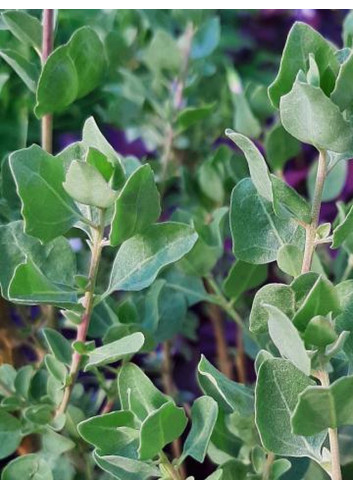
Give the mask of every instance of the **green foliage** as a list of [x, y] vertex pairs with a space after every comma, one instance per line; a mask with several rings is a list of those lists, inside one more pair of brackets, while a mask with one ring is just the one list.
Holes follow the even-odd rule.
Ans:
[[347, 395], [352, 386], [352, 377], [346, 377], [338, 380], [329, 387], [309, 387], [302, 392], [299, 397], [298, 403], [292, 418], [292, 424], [294, 432], [301, 435], [310, 436], [315, 435], [329, 428], [337, 428], [343, 425], [348, 425], [352, 424], [352, 398]]
[[215, 400], [208, 396], [202, 396], [195, 401], [192, 407], [191, 413], [192, 421], [192, 427], [184, 444], [184, 448], [182, 458], [183, 459], [189, 456], [201, 463], [204, 461], [210, 438], [212, 434], [216, 421], [218, 413], [218, 405]]
[[155, 279], [159, 271], [165, 266], [178, 260], [191, 250], [197, 239], [197, 235], [191, 227], [180, 223], [163, 223], [159, 224], [152, 224], [143, 232], [129, 239], [122, 244], [117, 254], [113, 264], [109, 285], [106, 294], [110, 294], [115, 290], [140, 290], [149, 286]]
[[[10, 159], [10, 165], [22, 203], [22, 213], [25, 223], [25, 232], [38, 238], [43, 242], [47, 242], [67, 232], [79, 218], [79, 211], [73, 200], [64, 190], [65, 172], [61, 159], [50, 155], [37, 146], [32, 147], [13, 153]], [[45, 200], [46, 206], [42, 205]]]
[[139, 351], [144, 342], [144, 336], [140, 333], [134, 333], [134, 334], [126, 336], [119, 340], [108, 343], [108, 344], [94, 349], [89, 355], [88, 361], [85, 366], [85, 370], [93, 367], [112, 363], [130, 356]]
[[[0, 125], [0, 284], [2, 296], [0, 334], [0, 455], [3, 480], [130, 480], [199, 478], [198, 464], [209, 480], [268, 480], [330, 478], [350, 477], [352, 461], [352, 378], [353, 356], [352, 203], [345, 200], [348, 161], [353, 154], [352, 14], [348, 15], [343, 28], [345, 47], [340, 50], [304, 23], [295, 23], [289, 33], [276, 78], [266, 90], [275, 68], [273, 56], [263, 47], [245, 67], [237, 53], [256, 50], [251, 37], [240, 35], [243, 21], [220, 10], [81, 10], [57, 10], [53, 46], [47, 58], [42, 54], [43, 28], [38, 11], [10, 10], [1, 12], [0, 59], [0, 111], [6, 123]], [[320, 222], [321, 204], [342, 198], [335, 222]], [[50, 147], [61, 147], [61, 136], [75, 137], [82, 123], [82, 139], [51, 155]], [[287, 169], [301, 168], [307, 179], [292, 187]], [[213, 343], [214, 358], [196, 357], [210, 347], [197, 341]], [[319, 159], [301, 145], [306, 142], [320, 152]], [[237, 148], [220, 138], [227, 126], [226, 134]], [[124, 157], [115, 150], [124, 138]], [[44, 147], [37, 146], [41, 124]], [[237, 59], [237, 72], [232, 65], [233, 53]], [[54, 117], [54, 145], [50, 123]]]
[[321, 86], [325, 93], [332, 90], [334, 82], [334, 77], [340, 67], [335, 55], [334, 47], [328, 42], [317, 32], [308, 25], [300, 22], [296, 22], [290, 31], [283, 52], [279, 71], [275, 80], [269, 88], [269, 95], [272, 102], [278, 108], [281, 97], [287, 94], [291, 90], [296, 77], [300, 70], [306, 71], [308, 64], [310, 54], [313, 54], [320, 71], [320, 76]]
[[149, 165], [145, 165], [140, 167], [129, 177], [121, 191], [118, 199], [116, 199], [114, 216], [110, 233], [110, 241], [113, 246], [117, 246], [134, 235], [144, 231], [149, 225], [154, 223], [159, 218], [161, 210], [160, 205], [159, 194], [154, 179], [153, 173]]
[[293, 136], [302, 142], [310, 144], [314, 146], [318, 149], [325, 149], [339, 153], [352, 152], [353, 144], [351, 129], [351, 125], [345, 119], [338, 108], [325, 94], [320, 88], [312, 86], [297, 79], [291, 91], [281, 98], [280, 107], [281, 122], [286, 130]]
[[[305, 437], [293, 434], [291, 424], [291, 418], [295, 409], [299, 395], [308, 387], [314, 384], [312, 380], [294, 366], [290, 361], [279, 359], [265, 361], [260, 367], [256, 390], [256, 422], [263, 443], [266, 449], [282, 456], [308, 457], [321, 461], [321, 448], [327, 433], [323, 433], [310, 437]], [[276, 406], [276, 410], [267, 409], [269, 405]]]
[[102, 79], [105, 68], [105, 61], [104, 48], [96, 32], [89, 27], [83, 27], [75, 32], [67, 44], [56, 49], [49, 57], [44, 66], [39, 80], [36, 94], [37, 104], [35, 108], [35, 112], [38, 118], [47, 113], [59, 112], [76, 100], [86, 95], [96, 88]]
[[[280, 247], [286, 243], [290, 243], [293, 241], [298, 241], [298, 226], [293, 220], [283, 219], [276, 216], [271, 203], [263, 199], [257, 191], [253, 183], [250, 179], [243, 179], [234, 189], [231, 197], [230, 224], [233, 241], [233, 251], [236, 257], [243, 261], [255, 264], [262, 264], [271, 262], [276, 260], [277, 253]], [[258, 229], [261, 229], [261, 234], [258, 233]]]
[[8, 10], [2, 13], [2, 18], [8, 28], [12, 33], [15, 36], [22, 42], [29, 45], [37, 50], [41, 50], [42, 38], [42, 30], [41, 25], [38, 19], [32, 16], [25, 12], [17, 10]]

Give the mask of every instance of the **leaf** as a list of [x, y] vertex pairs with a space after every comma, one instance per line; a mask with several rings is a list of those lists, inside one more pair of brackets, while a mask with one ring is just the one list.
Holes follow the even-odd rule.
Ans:
[[26, 399], [28, 396], [31, 381], [34, 373], [34, 369], [32, 365], [27, 365], [20, 368], [17, 373], [14, 383], [16, 394]]
[[14, 452], [17, 448], [21, 441], [22, 437], [21, 428], [21, 424], [19, 420], [15, 417], [8, 413], [2, 408], [0, 408], [0, 460], [6, 458]]
[[102, 79], [106, 65], [104, 47], [96, 32], [91, 27], [83, 26], [75, 31], [68, 43], [68, 53], [73, 62], [77, 73], [78, 81], [77, 98], [81, 98], [89, 93], [99, 85]]
[[298, 277], [301, 273], [302, 264], [303, 258], [303, 251], [296, 246], [292, 244], [285, 244], [278, 250], [277, 259], [278, 267], [284, 272], [293, 277]]
[[343, 111], [351, 106], [353, 102], [353, 91], [350, 82], [352, 78], [353, 74], [353, 54], [350, 54], [349, 56], [341, 66], [338, 75], [336, 79], [335, 87], [330, 96], [331, 100]]
[[222, 374], [201, 354], [201, 359], [198, 365], [198, 371], [197, 375], [199, 384], [204, 394], [209, 396], [216, 400], [219, 405], [227, 413], [236, 412], [243, 416], [247, 416], [251, 414], [253, 410], [253, 395], [250, 389], [241, 384], [232, 381]]
[[42, 247], [39, 241], [36, 239], [23, 233], [23, 221], [16, 221], [0, 227], [0, 243], [2, 251], [0, 255], [0, 283], [3, 297], [8, 297], [8, 288], [14, 274], [16, 267], [20, 264], [25, 262], [27, 256], [38, 256]]
[[125, 180], [125, 173], [119, 155], [105, 138], [99, 129], [93, 117], [89, 117], [84, 124], [82, 135], [82, 142], [87, 152], [91, 147], [103, 154], [113, 166], [114, 174], [113, 178], [117, 182], [117, 186], [120, 187]]
[[72, 351], [71, 346], [68, 340], [61, 334], [57, 331], [53, 329], [49, 328], [45, 328], [41, 330], [48, 346], [52, 354], [61, 362], [67, 365], [71, 365], [72, 355]]
[[326, 318], [322, 316], [315, 316], [309, 323], [305, 331], [305, 336], [304, 336], [306, 344], [311, 344], [322, 348], [333, 343], [337, 340], [337, 336], [330, 321]]
[[48, 354], [47, 354], [44, 359], [48, 372], [59, 382], [63, 385], [65, 385], [66, 380], [68, 372], [64, 364], [57, 359], [54, 355]]
[[87, 363], [85, 366], [85, 371], [93, 367], [109, 364], [130, 356], [138, 352], [142, 347], [144, 343], [144, 334], [137, 332], [118, 340], [94, 349], [93, 351], [89, 353], [89, 358]]
[[345, 218], [333, 231], [333, 235], [332, 248], [336, 249], [341, 246], [344, 242], [350, 235], [353, 231], [353, 206], [351, 206]]
[[258, 265], [244, 262], [240, 260], [237, 260], [232, 266], [223, 284], [224, 291], [228, 298], [236, 301], [243, 293], [260, 285], [266, 280], [268, 268], [267, 265]]
[[[49, 288], [53, 288], [56, 292], [65, 295], [65, 300], [77, 302], [77, 298], [72, 288], [73, 284], [73, 273], [76, 268], [76, 258], [67, 240], [62, 237], [57, 238], [47, 244], [43, 245], [37, 239], [27, 235], [23, 231], [23, 221], [16, 221], [0, 227], [0, 243], [2, 247], [2, 253], [0, 256], [0, 284], [2, 289], [2, 293], [5, 297], [9, 296], [9, 286], [12, 290], [11, 294], [16, 294], [13, 287], [22, 289], [19, 297], [12, 295], [13, 300], [23, 300], [30, 290], [35, 294], [36, 290], [38, 284], [30, 283], [28, 290], [23, 289], [23, 284], [19, 283], [19, 276], [23, 276], [24, 272], [22, 266], [28, 271], [32, 268], [36, 268], [33, 274], [42, 278], [38, 281], [47, 283]], [[34, 295], [28, 298], [30, 303], [40, 302], [41, 298]], [[61, 256], [62, 262], [58, 262], [57, 257], [58, 253]]]
[[277, 216], [282, 219], [288, 219], [292, 217], [309, 224], [311, 221], [311, 208], [307, 201], [302, 196], [298, 194], [294, 188], [286, 184], [284, 180], [271, 174], [271, 178], [275, 201], [274, 202], [274, 209]]
[[[311, 319], [318, 315], [325, 316], [329, 313], [336, 315], [341, 311], [337, 293], [333, 285], [325, 278], [320, 275], [312, 278], [316, 278], [316, 280], [310, 288], [306, 291], [305, 298], [296, 312], [293, 318], [294, 325], [300, 330], [304, 330]], [[303, 280], [303, 275], [297, 279], [299, 280]], [[296, 282], [298, 285], [300, 282]]]
[[114, 215], [111, 226], [110, 237], [110, 242], [112, 246], [116, 246], [131, 237], [141, 232], [156, 221], [159, 218], [161, 211], [159, 194], [154, 179], [154, 175], [149, 165], [143, 165], [136, 170], [129, 178], [122, 189], [116, 202]]
[[307, 353], [302, 340], [297, 330], [287, 316], [280, 310], [274, 306], [266, 304], [264, 306], [267, 311], [269, 316], [268, 323], [268, 328], [270, 337], [280, 353], [282, 357], [290, 361], [300, 370], [306, 375], [310, 376], [311, 364], [310, 359]]
[[110, 455], [101, 455], [97, 450], [93, 454], [94, 459], [98, 465], [101, 468], [117, 479], [122, 480], [147, 480], [145, 479], [160, 477], [160, 471], [154, 464], [150, 464], [141, 461], [120, 456]]
[[[233, 252], [238, 259], [247, 262], [255, 264], [262, 264], [271, 262], [276, 260], [278, 250], [283, 244], [298, 240], [298, 226], [293, 220], [283, 219], [276, 216], [272, 208], [272, 204], [261, 197], [250, 179], [247, 178], [240, 181], [233, 190], [231, 197], [230, 220], [230, 224], [233, 243]], [[261, 233], [257, 232], [261, 228]]]
[[311, 436], [321, 432], [330, 428], [335, 429], [341, 426], [353, 424], [353, 396], [351, 395], [353, 386], [353, 376], [338, 379], [328, 387], [314, 386], [316, 387], [308, 387], [300, 394], [298, 402], [292, 417], [292, 425], [294, 433], [306, 436]]
[[272, 480], [276, 480], [280, 479], [282, 475], [283, 475], [288, 471], [289, 471], [292, 466], [292, 464], [289, 460], [285, 459], [278, 459], [273, 462], [273, 463], [270, 469], [270, 479]]
[[256, 388], [256, 423], [264, 447], [269, 451], [281, 456], [309, 457], [317, 461], [321, 460], [321, 448], [326, 436], [326, 432], [313, 437], [305, 437], [292, 434], [291, 419], [300, 394], [308, 387], [314, 385], [313, 381], [294, 366], [291, 362], [281, 359], [272, 359], [264, 361], [259, 370]]
[[210, 396], [202, 396], [194, 401], [191, 411], [192, 427], [185, 441], [182, 455], [180, 460], [184, 460], [186, 457], [190, 456], [200, 463], [203, 463], [206, 455], [209, 443], [218, 415], [218, 405]]
[[292, 87], [298, 72], [301, 70], [306, 71], [308, 66], [309, 58], [311, 52], [314, 56], [320, 72], [321, 86], [328, 96], [333, 87], [335, 76], [339, 69], [339, 63], [335, 56], [335, 50], [332, 44], [328, 43], [321, 35], [308, 25], [300, 22], [295, 22], [289, 33], [283, 52], [279, 71], [276, 78], [269, 88], [268, 92], [271, 100], [274, 106], [279, 107], [281, 97], [288, 93]]
[[232, 93], [232, 97], [235, 110], [234, 121], [233, 123], [236, 131], [244, 135], [255, 139], [259, 137], [261, 133], [261, 126], [259, 120], [255, 117], [253, 113], [246, 97], [244, 93]]
[[161, 452], [164, 446], [176, 439], [183, 433], [187, 423], [187, 418], [182, 408], [176, 406], [173, 401], [168, 401], [146, 417], [143, 422], [140, 429], [140, 444], [138, 449], [139, 457], [140, 459], [145, 460], [152, 459]]
[[179, 292], [183, 294], [187, 302], [190, 307], [202, 301], [206, 301], [210, 300], [210, 297], [206, 290], [202, 280], [200, 277], [188, 275], [183, 273], [175, 267], [172, 267], [164, 273], [162, 277], [166, 280], [165, 287], [170, 290], [174, 292]]
[[248, 469], [247, 469], [246, 465], [239, 460], [235, 459], [230, 459], [224, 463], [212, 474], [207, 478], [210, 480], [232, 480], [230, 481], [239, 480], [246, 480], [247, 476]]
[[50, 155], [37, 146], [33, 145], [30, 148], [13, 152], [10, 157], [10, 165], [22, 203], [22, 213], [25, 223], [25, 232], [38, 238], [43, 242], [47, 242], [65, 233], [79, 220], [80, 216], [77, 208], [62, 186], [65, 178], [64, 169], [60, 160]]
[[43, 426], [49, 423], [53, 417], [53, 406], [46, 404], [39, 404], [37, 405], [33, 405], [23, 410], [23, 414], [24, 418], [31, 424]]
[[88, 163], [98, 170], [103, 177], [106, 182], [110, 181], [114, 173], [114, 165], [109, 161], [107, 157], [95, 148], [89, 147], [87, 152], [86, 159], [87, 163]]
[[36, 65], [30, 62], [19, 53], [17, 51], [10, 49], [0, 49], [0, 57], [4, 59], [8, 64], [16, 73], [31, 91], [35, 93], [39, 74]]
[[[327, 175], [325, 179], [324, 187], [322, 195], [322, 202], [328, 202], [334, 200], [339, 197], [344, 187], [347, 178], [348, 170], [348, 162], [343, 159], [336, 164]], [[318, 165], [316, 161], [310, 168], [307, 183], [308, 193], [312, 201], [313, 198]]]
[[311, 52], [309, 55], [309, 68], [307, 72], [307, 80], [309, 84], [316, 87], [320, 87], [320, 74], [319, 69], [316, 62], [315, 57]]
[[192, 40], [191, 54], [191, 58], [196, 60], [204, 58], [208, 56], [215, 50], [219, 43], [220, 39], [221, 30], [220, 25], [220, 21], [218, 17], [211, 17], [204, 22], [196, 32]]
[[40, 454], [34, 453], [20, 456], [9, 462], [2, 472], [2, 480], [53, 480], [53, 477], [51, 469], [48, 463], [44, 460]]
[[97, 169], [91, 165], [84, 162], [73, 161], [70, 166], [63, 184], [65, 190], [75, 201], [100, 208], [107, 208], [114, 204], [118, 193], [111, 189], [111, 188]]
[[51, 113], [59, 112], [72, 103], [77, 97], [79, 83], [78, 76], [74, 63], [69, 55], [69, 51], [67, 46], [63, 45], [54, 50], [48, 58], [42, 70], [38, 83], [36, 96], [37, 102], [35, 109], [35, 115], [39, 118], [46, 114]]
[[270, 167], [273, 171], [282, 170], [287, 162], [299, 154], [300, 150], [300, 143], [285, 130], [281, 124], [273, 126], [265, 135], [265, 150], [268, 163]]
[[136, 424], [133, 413], [129, 411], [118, 411], [92, 417], [79, 423], [77, 428], [79, 433], [84, 440], [99, 449], [102, 454], [118, 454], [121, 449], [131, 443], [131, 440], [137, 436], [137, 431]]
[[148, 287], [156, 278], [160, 270], [169, 264], [178, 260], [191, 250], [197, 239], [197, 235], [191, 227], [180, 223], [168, 222], [170, 223], [153, 224], [146, 229], [143, 233], [136, 235], [123, 243], [120, 248], [114, 261], [109, 284], [106, 296], [116, 290], [136, 291]]
[[226, 218], [229, 211], [225, 206], [215, 210], [211, 216], [212, 221], [207, 224], [198, 222], [194, 222], [191, 214], [187, 214], [190, 219], [186, 221], [194, 224], [198, 237], [196, 244], [192, 249], [181, 261], [179, 265], [186, 274], [191, 275], [196, 275], [202, 277], [210, 273], [224, 252], [224, 245], [223, 245], [225, 230], [224, 232]]
[[249, 328], [251, 332], [259, 334], [268, 331], [268, 313], [264, 305], [270, 305], [274, 306], [281, 311], [288, 317], [292, 317], [295, 309], [295, 297], [293, 292], [289, 286], [282, 284], [267, 284], [258, 291], [257, 292], [254, 298], [250, 315], [250, 321]]
[[177, 130], [181, 132], [184, 131], [193, 125], [201, 121], [209, 116], [214, 112], [215, 108], [215, 103], [211, 103], [198, 107], [187, 107], [179, 112], [177, 116], [176, 123]]
[[42, 27], [40, 21], [35, 17], [23, 11], [15, 10], [8, 10], [2, 13], [2, 18], [6, 25], [14, 36], [22, 42], [22, 43], [27, 44], [34, 48], [39, 52], [41, 51], [42, 37]]
[[344, 21], [343, 22], [343, 36], [344, 46], [351, 47], [352, 47], [353, 43], [352, 44], [353, 24], [353, 16], [352, 12], [349, 12], [345, 17]]
[[14, 392], [15, 388], [14, 384], [16, 377], [16, 371], [12, 365], [7, 364], [3, 363], [5, 364], [0, 365], [0, 377], [2, 381], [0, 385], [0, 394], [4, 396], [8, 395], [8, 391]]
[[39, 81], [37, 91], [37, 104], [35, 108], [35, 114], [39, 118], [48, 113], [60, 112], [74, 101], [86, 95], [100, 84], [105, 68], [105, 58], [104, 47], [95, 31], [87, 25], [75, 31], [75, 32], [67, 44], [61, 46], [54, 50], [47, 60], [43, 68]]
[[14, 276], [9, 286], [8, 293], [10, 299], [18, 303], [31, 304], [37, 304], [44, 303], [56, 305], [59, 307], [68, 308], [77, 305], [77, 295], [74, 289], [56, 284], [49, 279], [31, 259], [27, 259], [25, 263], [20, 264], [16, 269]]
[[72, 440], [53, 431], [48, 429], [44, 433], [42, 436], [42, 449], [41, 453], [46, 457], [52, 456], [57, 457], [75, 448], [75, 444]]
[[144, 54], [143, 60], [150, 70], [157, 73], [165, 70], [176, 73], [179, 71], [182, 63], [182, 58], [181, 51], [178, 46], [176, 40], [171, 37], [165, 30], [157, 30], [154, 34], [154, 36], [151, 42], [147, 48]]
[[259, 195], [268, 201], [273, 202], [273, 194], [272, 185], [267, 165], [263, 157], [252, 141], [246, 137], [227, 128], [226, 134], [243, 152], [247, 160], [252, 181]]
[[128, 411], [132, 411], [139, 420], [142, 421], [151, 414], [158, 409], [164, 404], [168, 402], [168, 398], [159, 391], [141, 369], [132, 363], [129, 363], [122, 366], [118, 375], [118, 385], [119, 397], [122, 409]]
[[285, 129], [293, 136], [302, 142], [310, 144], [320, 150], [325, 149], [340, 153], [350, 152], [353, 148], [353, 138], [350, 124], [345, 120], [339, 109], [324, 93], [321, 89], [296, 80], [291, 91], [280, 99], [280, 111], [281, 121]]
[[[172, 291], [165, 286], [163, 286], [158, 295], [158, 320], [153, 331], [153, 336], [156, 343], [161, 343], [175, 337], [178, 334], [183, 334], [187, 335], [183, 328], [186, 320], [187, 308], [187, 301], [184, 295], [179, 291]], [[144, 321], [144, 326], [147, 325], [147, 328], [152, 328], [146, 319]]]

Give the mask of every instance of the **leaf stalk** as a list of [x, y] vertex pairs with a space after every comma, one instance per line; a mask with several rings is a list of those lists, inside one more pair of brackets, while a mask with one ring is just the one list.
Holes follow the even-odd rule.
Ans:
[[[91, 257], [90, 268], [88, 277], [89, 286], [84, 297], [84, 304], [85, 310], [83, 314], [81, 322], [78, 326], [76, 338], [76, 341], [85, 342], [93, 309], [94, 302], [96, 282], [103, 244], [105, 210], [100, 210], [100, 220], [98, 228], [92, 230], [92, 244], [91, 248], [92, 252]], [[64, 391], [64, 395], [61, 403], [57, 411], [58, 415], [65, 412], [69, 402], [72, 390], [78, 374], [82, 355], [76, 351], [74, 351], [70, 368], [69, 378], [69, 382]]]

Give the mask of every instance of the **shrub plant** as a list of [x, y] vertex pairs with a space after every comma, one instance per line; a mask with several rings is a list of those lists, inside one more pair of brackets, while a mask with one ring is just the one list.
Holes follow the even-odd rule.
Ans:
[[[179, 42], [159, 24], [147, 41], [141, 35], [152, 21], [143, 13], [139, 34], [144, 66], [135, 73], [115, 65], [136, 62], [135, 43], [127, 44], [124, 28], [130, 25], [132, 10], [122, 14], [121, 29], [102, 38], [91, 26], [80, 27], [65, 42], [53, 49], [54, 12], [44, 11], [43, 27], [37, 17], [22, 11], [3, 12], [3, 22], [19, 43], [20, 49], [1, 49], [0, 54], [31, 90], [25, 106], [42, 122], [42, 144], [16, 150], [2, 162], [2, 186], [0, 276], [1, 295], [25, 318], [24, 338], [36, 347], [37, 359], [17, 368], [5, 361], [0, 367], [0, 458], [5, 460], [2, 479], [183, 479], [198, 476], [188, 469], [190, 458], [204, 466], [208, 480], [301, 478], [342, 479], [342, 467], [349, 472], [353, 439], [352, 352], [352, 208], [340, 201], [335, 222], [321, 222], [320, 209], [329, 192], [339, 193], [348, 158], [353, 157], [353, 103], [350, 16], [345, 24], [345, 48], [338, 49], [305, 23], [295, 23], [288, 36], [277, 75], [266, 93], [262, 85], [244, 85], [230, 63], [214, 54], [220, 38], [218, 16], [176, 13], [174, 20], [181, 28]], [[92, 116], [85, 118], [81, 139], [52, 155], [52, 121], [94, 93], [105, 99], [94, 114], [104, 111], [106, 122], [111, 122], [119, 100], [121, 117], [137, 136], [146, 132], [151, 139], [151, 164], [117, 154]], [[201, 394], [193, 400], [177, 391], [171, 372], [170, 347], [175, 336], [194, 338], [195, 308], [204, 305], [217, 337], [217, 367], [201, 354], [195, 374]], [[309, 182], [309, 200], [301, 195], [282, 178], [285, 163], [301, 152], [301, 142], [311, 146], [318, 155]], [[228, 120], [230, 101], [235, 129], [224, 132], [234, 147], [220, 146], [209, 156], [202, 146], [206, 132]], [[228, 350], [222, 322], [223, 314], [238, 326], [235, 353]], [[216, 70], [221, 64], [227, 89], [217, 95], [226, 102], [217, 110], [214, 98], [219, 86]], [[208, 76], [215, 86], [204, 104], [198, 98], [199, 88]], [[87, 247], [77, 255], [71, 245], [73, 236], [86, 240]], [[162, 370], [160, 384], [151, 381], [152, 363]], [[230, 236], [235, 260], [230, 266], [225, 250]], [[185, 153], [195, 155], [197, 169], [184, 164]], [[118, 55], [113, 53], [115, 45], [127, 47]], [[118, 75], [119, 82], [112, 87], [110, 82]], [[183, 105], [186, 98], [197, 105]], [[162, 344], [162, 362], [157, 358]]]

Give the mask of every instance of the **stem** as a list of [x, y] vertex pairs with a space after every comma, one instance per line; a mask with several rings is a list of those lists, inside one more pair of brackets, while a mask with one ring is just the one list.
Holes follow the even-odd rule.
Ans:
[[[319, 160], [316, 179], [314, 194], [312, 205], [311, 222], [306, 231], [306, 238], [303, 262], [302, 267], [302, 273], [306, 273], [310, 271], [314, 252], [315, 250], [315, 241], [318, 224], [322, 198], [322, 194], [327, 173], [327, 153], [320, 149], [319, 156]], [[331, 476], [332, 480], [341, 480], [342, 478], [340, 464], [340, 457], [339, 450], [337, 429], [328, 428], [328, 431], [331, 456]], [[322, 386], [328, 388], [330, 384], [329, 377], [326, 371], [322, 369], [317, 374]]]
[[169, 121], [166, 127], [166, 130], [164, 138], [163, 151], [161, 159], [162, 167], [162, 173], [161, 177], [162, 181], [162, 185], [161, 194], [164, 195], [165, 185], [165, 180], [167, 176], [169, 164], [172, 152], [174, 138], [175, 136], [173, 125], [174, 120], [181, 108], [182, 104], [184, 87], [188, 71], [194, 29], [191, 21], [187, 26], [185, 31], [184, 44], [182, 55], [183, 59], [183, 64], [178, 78], [176, 84], [173, 101], [173, 107], [171, 113], [171, 122]]
[[175, 387], [172, 376], [172, 371], [171, 350], [171, 346], [170, 341], [165, 341], [162, 346], [163, 350], [162, 378], [162, 380], [164, 391], [167, 395], [173, 397], [175, 394]]
[[[165, 341], [162, 346], [163, 346], [163, 356], [162, 375], [162, 379], [163, 387], [164, 391], [168, 396], [175, 397], [176, 393], [176, 387], [173, 381], [173, 368], [171, 354], [171, 345], [170, 341]], [[181, 441], [179, 437], [172, 442], [171, 447], [172, 454], [174, 459], [179, 459], [182, 453]], [[179, 471], [182, 478], [185, 479], [186, 475], [186, 472], [184, 464], [179, 465]]]
[[235, 364], [237, 373], [237, 378], [239, 382], [243, 383], [247, 383], [246, 361], [243, 338], [243, 332], [245, 328], [244, 322], [238, 312], [234, 308], [232, 302], [227, 300], [222, 291], [219, 287], [216, 282], [211, 276], [207, 278], [208, 283], [213, 290], [216, 296], [219, 305], [238, 326], [236, 338], [237, 355]]
[[220, 308], [215, 304], [209, 304], [209, 316], [211, 320], [213, 328], [216, 343], [218, 366], [221, 372], [229, 378], [232, 378], [232, 365], [228, 354], [227, 347], [227, 343], [225, 337], [223, 320]]
[[[89, 274], [89, 286], [85, 294], [84, 300], [85, 308], [81, 322], [78, 326], [76, 340], [77, 341], [85, 342], [93, 308], [95, 287], [99, 264], [101, 255], [104, 230], [104, 222], [105, 212], [100, 209], [100, 222], [98, 228], [92, 230], [93, 235], [91, 260]], [[70, 370], [70, 377], [69, 384], [66, 386], [61, 404], [58, 409], [57, 414], [61, 414], [65, 412], [68, 404], [75, 381], [79, 371], [81, 356], [77, 351], [74, 351]]]
[[183, 480], [183, 478], [180, 474], [177, 468], [173, 466], [173, 465], [169, 460], [165, 453], [162, 451], [160, 454], [160, 462], [163, 467], [165, 471], [169, 476], [171, 480]]
[[[53, 48], [53, 29], [54, 9], [43, 9], [43, 21], [42, 44], [41, 60], [43, 67]], [[52, 153], [52, 114], [47, 114], [42, 117], [41, 125], [42, 141], [42, 148], [49, 153]]]
[[262, 480], [269, 480], [270, 476], [271, 469], [272, 465], [275, 460], [275, 455], [273, 452], [269, 452], [267, 456], [266, 461], [264, 467], [263, 473]]
[[102, 409], [100, 413], [101, 414], [105, 414], [110, 413], [114, 406], [114, 398], [107, 398], [107, 400]]
[[[337, 429], [329, 428], [328, 431], [329, 441], [331, 456], [331, 480], [342, 480], [341, 468], [340, 463], [340, 458], [338, 438], [338, 434]], [[328, 373], [324, 370], [320, 370], [317, 374], [322, 386], [326, 388], [330, 387], [330, 382]]]
[[[53, 24], [54, 10], [50, 9], [43, 9], [42, 32], [42, 38], [41, 61], [43, 67], [53, 48]], [[41, 145], [44, 150], [49, 153], [52, 153], [52, 114], [45, 114], [41, 120]], [[41, 308], [44, 312], [49, 325], [53, 327], [57, 326], [57, 318], [58, 318], [56, 309], [52, 306], [45, 306]]]
[[316, 247], [315, 241], [318, 224], [322, 198], [322, 194], [327, 172], [327, 155], [325, 151], [320, 150], [319, 155], [319, 161], [318, 165], [314, 195], [312, 204], [311, 221], [310, 225], [307, 226], [306, 231], [306, 235], [304, 255], [302, 266], [302, 273], [306, 273], [310, 271], [314, 252]]

